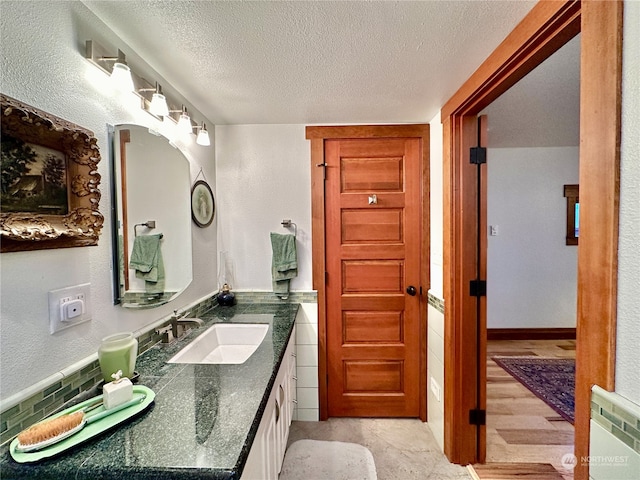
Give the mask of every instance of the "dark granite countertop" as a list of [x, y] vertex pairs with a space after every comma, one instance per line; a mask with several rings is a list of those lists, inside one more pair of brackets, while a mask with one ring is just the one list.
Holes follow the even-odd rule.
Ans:
[[[140, 374], [139, 384], [150, 387], [157, 395], [151, 408], [129, 423], [94, 438], [76, 449], [38, 463], [18, 464], [10, 456], [6, 445], [0, 452], [0, 475], [1, 479], [128, 479], [239, 479], [264, 410], [294, 324], [298, 304], [248, 304], [231, 307], [217, 307], [201, 316], [206, 326], [188, 332], [187, 336], [174, 344], [154, 346], [138, 358], [136, 369]], [[262, 344], [243, 365], [213, 365], [169, 364], [165, 362], [215, 322], [270, 323], [270, 328]]]

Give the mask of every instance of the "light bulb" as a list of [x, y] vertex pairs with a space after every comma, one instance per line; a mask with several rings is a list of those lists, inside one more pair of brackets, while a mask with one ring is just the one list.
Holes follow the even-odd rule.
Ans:
[[160, 93], [154, 93], [149, 107], [149, 112], [154, 115], [160, 117], [169, 116], [169, 110], [166, 99], [164, 95]]
[[113, 64], [113, 69], [111, 74], [111, 78], [114, 83], [118, 89], [122, 91], [129, 92], [134, 90], [134, 86], [131, 74], [130, 68], [124, 63], [117, 62]]
[[199, 131], [196, 139], [196, 143], [199, 145], [204, 146], [210, 146], [211, 144], [209, 135], [204, 124], [203, 125]]
[[193, 129], [189, 115], [185, 112], [183, 112], [180, 116], [177, 125], [179, 132], [184, 134], [188, 134], [192, 133]]

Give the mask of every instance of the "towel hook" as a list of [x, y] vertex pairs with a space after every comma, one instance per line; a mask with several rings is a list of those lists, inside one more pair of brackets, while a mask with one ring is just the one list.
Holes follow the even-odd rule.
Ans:
[[294, 237], [297, 236], [297, 225], [289, 219], [285, 219], [280, 223], [286, 228], [291, 228], [293, 225], [294, 231]]

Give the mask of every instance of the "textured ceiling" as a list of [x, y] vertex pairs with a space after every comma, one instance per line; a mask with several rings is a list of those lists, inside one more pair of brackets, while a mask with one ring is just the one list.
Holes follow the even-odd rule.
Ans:
[[542, 147], [579, 146], [579, 118], [580, 100], [579, 96], [580, 68], [580, 35], [578, 35], [485, 109], [484, 113], [488, 114], [488, 142], [491, 147]]
[[133, 50], [166, 79], [215, 124], [292, 123], [379, 123], [428, 121], [536, 3], [531, 1], [418, 1], [382, 2], [360, 1], [257, 1], [116, 1], [84, 0], [85, 4], [124, 41], [123, 51]]

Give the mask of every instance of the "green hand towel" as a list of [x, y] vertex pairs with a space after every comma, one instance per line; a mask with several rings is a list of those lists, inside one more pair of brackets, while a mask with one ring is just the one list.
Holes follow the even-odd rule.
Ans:
[[297, 256], [295, 236], [290, 234], [286, 235], [271, 233], [270, 235], [272, 247], [272, 281], [274, 293], [282, 298], [287, 298], [290, 286], [290, 279], [297, 277]]
[[145, 291], [148, 293], [161, 293], [164, 291], [165, 277], [164, 265], [160, 245], [161, 234], [146, 235], [135, 237], [129, 266], [136, 271], [136, 277], [145, 280]]

